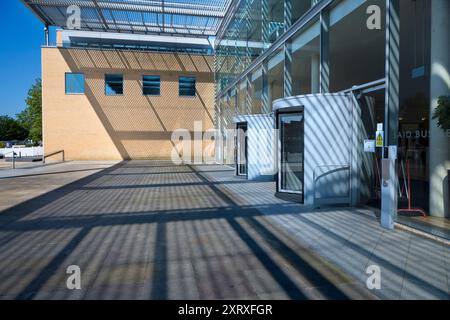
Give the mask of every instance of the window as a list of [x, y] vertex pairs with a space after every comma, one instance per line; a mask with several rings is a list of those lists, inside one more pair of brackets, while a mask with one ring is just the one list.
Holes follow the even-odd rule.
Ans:
[[85, 92], [85, 81], [84, 74], [82, 73], [66, 73], [65, 76], [65, 93], [68, 94], [84, 94]]
[[195, 77], [180, 77], [179, 80], [179, 96], [195, 96], [196, 94], [196, 81]]
[[160, 76], [143, 76], [143, 95], [147, 95], [158, 96], [160, 95]]
[[119, 95], [123, 95], [123, 75], [121, 74], [109, 74], [105, 75], [105, 94], [109, 96]]

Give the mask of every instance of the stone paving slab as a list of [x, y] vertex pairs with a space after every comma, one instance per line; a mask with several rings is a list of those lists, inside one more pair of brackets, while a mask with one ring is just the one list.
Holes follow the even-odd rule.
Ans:
[[[296, 209], [297, 213], [277, 214], [284, 209], [279, 206], [272, 206], [258, 209], [267, 215], [271, 220], [284, 228], [302, 244], [340, 268], [357, 280], [357, 285], [363, 285], [367, 278], [366, 267], [374, 264], [380, 266], [382, 274], [382, 289], [373, 292], [379, 297], [385, 299], [449, 299], [449, 264], [450, 248], [444, 244], [437, 242], [400, 230], [388, 231], [381, 228], [373, 213], [366, 209], [332, 209], [311, 211], [299, 205]], [[260, 198], [269, 202], [275, 188], [274, 184], [261, 190]], [[207, 175], [219, 175], [222, 179], [225, 174], [212, 172]], [[245, 184], [240, 187], [245, 189]]]
[[[0, 299], [377, 299], [448, 299], [450, 255], [448, 247], [400, 230], [389, 232], [382, 229], [370, 210], [355, 208], [328, 208], [313, 210], [274, 197], [274, 182], [248, 182], [233, 175], [233, 170], [219, 165], [187, 165], [177, 166], [165, 161], [131, 161], [122, 163], [102, 162], [73, 162], [11, 172], [3, 170], [0, 174]], [[371, 264], [378, 264], [382, 271], [382, 290], [369, 291], [366, 287], [366, 267]], [[70, 291], [66, 287], [68, 265], [79, 265], [82, 271], [82, 290]]]

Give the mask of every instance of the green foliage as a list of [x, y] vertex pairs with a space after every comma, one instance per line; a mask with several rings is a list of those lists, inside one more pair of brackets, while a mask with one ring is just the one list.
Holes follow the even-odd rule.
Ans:
[[22, 140], [26, 139], [28, 137], [29, 133], [25, 128], [21, 126], [19, 122], [12, 118], [8, 116], [0, 116], [0, 141]]
[[450, 130], [450, 96], [440, 96], [438, 100], [438, 105], [434, 112], [433, 119], [437, 119], [438, 121], [438, 125], [441, 129], [446, 130]]
[[29, 90], [28, 95], [26, 102], [27, 108], [23, 111], [17, 115], [18, 121], [22, 127], [29, 131], [28, 138], [36, 142], [42, 140], [42, 83], [40, 79], [38, 79]]
[[6, 143], [2, 141], [0, 141], [0, 150], [2, 148], [6, 148]]

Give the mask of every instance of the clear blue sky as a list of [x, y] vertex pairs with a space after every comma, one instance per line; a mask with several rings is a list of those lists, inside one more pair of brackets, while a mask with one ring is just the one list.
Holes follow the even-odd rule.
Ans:
[[0, 51], [0, 64], [2, 75], [0, 90], [0, 115], [8, 115], [13, 116], [25, 108], [25, 100], [28, 90], [37, 78], [40, 78], [41, 72], [41, 56], [40, 49], [44, 42], [43, 24], [18, 0], [0, 0], [0, 28], [1, 32]]

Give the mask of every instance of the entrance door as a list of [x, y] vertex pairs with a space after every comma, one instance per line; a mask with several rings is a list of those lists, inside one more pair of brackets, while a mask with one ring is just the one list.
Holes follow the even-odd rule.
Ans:
[[278, 127], [280, 135], [280, 158], [278, 177], [278, 191], [286, 193], [303, 194], [304, 159], [304, 118], [302, 112], [296, 112], [294, 113], [282, 113], [278, 115]]
[[247, 123], [238, 123], [237, 126], [237, 151], [236, 155], [237, 157], [236, 161], [237, 165], [237, 175], [240, 176], [246, 176], [248, 172], [247, 159]]

